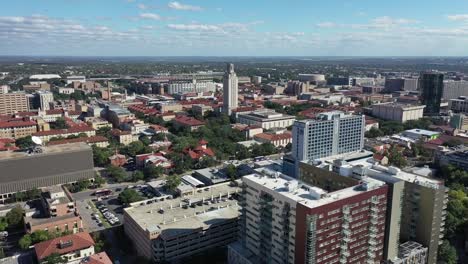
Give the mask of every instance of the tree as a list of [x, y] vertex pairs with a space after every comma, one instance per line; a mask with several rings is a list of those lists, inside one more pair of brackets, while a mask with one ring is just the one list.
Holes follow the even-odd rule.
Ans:
[[226, 176], [228, 176], [232, 181], [238, 178], [237, 167], [232, 164], [230, 164], [226, 166], [225, 170]]
[[24, 210], [23, 210], [20, 205], [16, 206], [7, 213], [5, 217], [6, 217], [6, 220], [10, 226], [15, 226], [19, 225], [23, 223]]
[[143, 169], [143, 171], [145, 178], [149, 179], [153, 178], [157, 178], [161, 176], [163, 174], [164, 170], [163, 168], [159, 166], [149, 165]]
[[8, 223], [5, 217], [1, 217], [3, 218], [0, 218], [0, 231], [5, 231], [7, 229], [8, 225]]
[[158, 133], [154, 135], [153, 134], [152, 139], [154, 141], [161, 141], [165, 140], [166, 136], [165, 133]]
[[56, 253], [52, 253], [52, 254], [42, 260], [42, 262], [44, 262], [48, 264], [63, 264], [68, 263], [68, 259], [67, 261], [64, 257], [60, 256], [60, 254]]
[[27, 234], [25, 235], [20, 239], [18, 243], [21, 249], [25, 250], [29, 248], [32, 244], [32, 242], [31, 235]]
[[456, 264], [458, 260], [458, 258], [456, 250], [447, 240], [444, 240], [442, 244], [439, 246], [438, 253], [438, 260], [442, 261], [448, 264]]
[[368, 138], [373, 138], [380, 137], [384, 136], [384, 133], [379, 129], [374, 127], [373, 126], [370, 130], [365, 133], [365, 136]]
[[142, 180], [146, 177], [145, 176], [143, 172], [139, 170], [137, 170], [133, 172], [132, 177], [132, 181], [135, 182]]
[[124, 182], [127, 177], [125, 170], [120, 167], [114, 166], [112, 166], [112, 165], [108, 167], [108, 172], [110, 177], [116, 182]]
[[250, 158], [250, 153], [248, 148], [242, 145], [238, 144], [236, 146], [236, 159], [240, 160], [244, 160], [245, 159]]
[[109, 149], [102, 148], [95, 146], [92, 147], [93, 153], [93, 157], [94, 165], [96, 166], [103, 167], [109, 164], [109, 158], [112, 154]]
[[16, 139], [15, 143], [17, 147], [19, 147], [21, 149], [27, 149], [33, 146], [34, 146], [34, 144], [31, 136], [27, 136], [25, 137]]
[[395, 166], [401, 168], [407, 166], [407, 162], [401, 151], [399, 151], [397, 146], [393, 145], [389, 150], [388, 156], [390, 165]]
[[178, 186], [179, 186], [181, 182], [181, 178], [179, 176], [175, 175], [170, 175], [172, 176], [168, 176], [166, 180], [165, 187], [168, 190], [174, 192]]
[[147, 146], [151, 144], [151, 140], [146, 136], [142, 136], [138, 139], [146, 146]]
[[97, 188], [98, 187], [102, 186], [103, 183], [104, 185], [105, 181], [100, 175], [96, 175], [94, 179], [94, 184]]
[[54, 130], [55, 129], [64, 129], [68, 128], [67, 123], [66, 125], [66, 120], [64, 118], [60, 117], [58, 118], [57, 118], [55, 122], [54, 122], [52, 126]]
[[135, 202], [141, 201], [143, 198], [138, 192], [132, 189], [126, 189], [120, 193], [118, 197], [119, 201], [123, 204], [129, 204]]
[[36, 230], [38, 231], [34, 231], [31, 235], [32, 243], [34, 244], [52, 239], [54, 238], [54, 235], [48, 232], [49, 231], [41, 230]]

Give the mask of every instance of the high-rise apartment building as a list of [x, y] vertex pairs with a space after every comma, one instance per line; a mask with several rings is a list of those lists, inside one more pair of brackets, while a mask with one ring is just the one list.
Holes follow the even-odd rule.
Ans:
[[442, 243], [446, 210], [448, 188], [444, 186], [443, 182], [429, 177], [422, 176], [393, 167], [387, 167], [375, 164], [372, 158], [372, 152], [367, 155], [363, 152], [355, 155], [342, 155], [322, 160], [316, 165], [301, 163], [300, 174], [299, 178], [304, 181], [316, 183], [320, 187], [325, 187], [329, 184], [335, 186], [349, 183], [350, 179], [361, 181], [371, 178], [384, 182], [388, 185], [386, 228], [385, 236], [386, 260], [392, 261], [402, 254], [395, 252], [398, 243], [413, 241], [427, 248], [427, 263], [432, 264], [437, 263], [437, 256], [438, 246]]
[[427, 73], [422, 73], [419, 79], [419, 88], [421, 92], [421, 103], [427, 107], [423, 110], [427, 114], [437, 114], [440, 112], [440, 108], [441, 100], [443, 92], [443, 85], [444, 75], [440, 73], [430, 72], [425, 72]]
[[417, 78], [406, 78], [404, 81], [404, 88], [402, 88], [406, 91], [418, 91], [419, 85], [419, 79]]
[[55, 101], [54, 100], [53, 93], [46, 91], [39, 91], [37, 94], [39, 98], [39, 101], [40, 109], [44, 111], [45, 110], [50, 110], [50, 103]]
[[234, 70], [234, 65], [232, 64], [227, 64], [227, 70], [223, 78], [223, 112], [229, 115], [230, 115], [232, 110], [238, 107], [238, 78]]
[[468, 113], [468, 97], [461, 96], [458, 98], [449, 100], [449, 109], [454, 112], [457, 113]]
[[293, 263], [379, 263], [383, 260], [385, 223], [387, 196], [387, 185], [381, 181], [370, 179], [336, 191], [329, 192], [314, 186], [305, 184], [294, 179], [283, 175], [265, 176], [254, 174], [243, 177], [243, 207], [241, 216], [240, 241], [230, 245], [228, 249], [228, 263], [232, 264]]
[[[345, 153], [358, 151], [362, 149], [364, 144], [365, 120], [364, 115], [356, 115], [348, 114], [339, 111], [329, 112], [319, 114], [316, 119], [310, 120], [301, 120], [294, 123], [293, 128], [292, 159], [295, 165], [292, 165], [290, 160], [284, 159], [285, 172], [291, 176], [296, 176], [298, 171], [298, 166], [300, 161], [316, 159]], [[290, 167], [294, 166], [294, 170]]]
[[29, 111], [29, 101], [26, 96], [27, 95], [23, 92], [15, 92], [11, 93], [0, 93], [0, 115], [10, 115], [14, 114], [18, 112], [27, 111]]

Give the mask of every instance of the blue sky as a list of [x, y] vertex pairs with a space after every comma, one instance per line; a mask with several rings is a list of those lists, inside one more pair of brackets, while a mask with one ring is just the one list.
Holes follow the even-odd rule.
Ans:
[[445, 1], [425, 0], [394, 0], [390, 1], [352, 0], [330, 0], [326, 1], [310, 0], [229, 0], [182, 0], [178, 1], [142, 0], [4, 0], [0, 9], [0, 55], [14, 55], [137, 56], [464, 56], [468, 55], [468, 0], [450, 0], [450, 5]]

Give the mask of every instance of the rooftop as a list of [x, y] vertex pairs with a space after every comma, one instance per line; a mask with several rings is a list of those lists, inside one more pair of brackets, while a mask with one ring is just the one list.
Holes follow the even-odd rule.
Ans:
[[[195, 194], [173, 199], [167, 199], [157, 202], [133, 207], [125, 208], [125, 212], [143, 229], [151, 233], [156, 232], [161, 234], [170, 236], [177, 232], [186, 232], [182, 229], [194, 229], [209, 225], [218, 219], [224, 219], [235, 218], [239, 215], [238, 210], [237, 202], [226, 198], [236, 192], [240, 192], [240, 188], [233, 186], [228, 182], [208, 187], [198, 188]], [[212, 198], [216, 200], [222, 197], [225, 197], [218, 202], [211, 202]], [[189, 206], [193, 204], [202, 204], [200, 205]]]
[[65, 254], [90, 247], [94, 245], [94, 242], [92, 238], [88, 233], [84, 232], [80, 233], [64, 236], [53, 239], [39, 243], [34, 246], [38, 259], [41, 260], [54, 253], [57, 253], [61, 255]]
[[269, 193], [277, 193], [287, 198], [292, 201], [294, 201], [310, 208], [313, 208], [321, 206], [362, 193], [378, 188], [386, 184], [381, 181], [369, 178], [365, 180], [362, 184], [332, 192], [328, 192], [318, 187], [305, 184], [295, 179], [279, 173], [272, 177], [264, 176], [260, 174], [252, 174], [243, 177], [243, 181], [250, 185], [251, 184], [255, 184], [257, 189], [263, 190]]
[[90, 148], [87, 144], [83, 143], [72, 143], [74, 144], [58, 145], [54, 145], [50, 146], [42, 147], [42, 153], [34, 154], [29, 154], [26, 152], [0, 152], [0, 160], [13, 159], [15, 159], [23, 157], [36, 156], [52, 154], [56, 154], [64, 152], [71, 152], [83, 150], [89, 150]]

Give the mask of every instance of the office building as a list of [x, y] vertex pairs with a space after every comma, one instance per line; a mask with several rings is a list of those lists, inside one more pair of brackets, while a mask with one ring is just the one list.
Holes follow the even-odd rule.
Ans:
[[261, 110], [255, 111], [249, 113], [239, 114], [238, 117], [238, 123], [245, 124], [251, 126], [256, 126], [265, 129], [282, 128], [286, 128], [294, 124], [295, 117], [293, 116], [287, 115], [276, 112], [272, 110]]
[[304, 93], [309, 92], [310, 85], [309, 82], [291, 81], [289, 82], [288, 83], [286, 88], [284, 91], [285, 94], [291, 95], [298, 96]]
[[230, 115], [233, 109], [236, 109], [238, 106], [238, 78], [234, 70], [234, 65], [232, 64], [227, 64], [227, 70], [223, 78], [223, 112], [226, 114]]
[[41, 205], [37, 207], [35, 213], [31, 216], [28, 215], [24, 217], [26, 232], [31, 233], [40, 230], [50, 230], [75, 233], [83, 231], [83, 221], [77, 210], [75, 201], [69, 191], [58, 185], [54, 186], [48, 187], [42, 192]]
[[405, 80], [406, 79], [400, 78], [386, 78], [385, 81], [385, 91], [388, 92], [392, 92], [404, 90]]
[[39, 91], [37, 94], [37, 95], [39, 99], [39, 105], [41, 110], [43, 111], [50, 110], [50, 103], [53, 103], [54, 101], [53, 93], [46, 91]]
[[184, 93], [195, 93], [212, 92], [216, 91], [216, 83], [215, 83], [211, 80], [201, 80], [193, 79], [191, 80], [176, 80], [170, 81], [170, 82], [167, 86], [167, 90], [169, 94]]
[[196, 189], [190, 186], [190, 194], [186, 196], [167, 200], [167, 196], [159, 197], [151, 203], [140, 205], [140, 202], [133, 206], [124, 209], [124, 231], [136, 247], [137, 254], [157, 263], [165, 262], [178, 261], [209, 249], [225, 246], [238, 238], [238, 220], [240, 208], [232, 197], [241, 190], [229, 183], [222, 183], [213, 186]]
[[[299, 163], [300, 161], [311, 160], [351, 152], [362, 150], [364, 144], [365, 118], [363, 115], [357, 115], [347, 114], [337, 111], [318, 114], [316, 119], [310, 120], [301, 120], [294, 123], [293, 128], [292, 159], [295, 163], [290, 165], [291, 159], [284, 162], [285, 169], [291, 177], [297, 175]], [[294, 170], [290, 167], [294, 165]]]
[[464, 131], [468, 130], [468, 117], [464, 114], [454, 114], [450, 119], [450, 126], [453, 128]]
[[454, 112], [457, 113], [468, 113], [468, 97], [461, 96], [460, 98], [454, 99], [449, 100], [449, 109]]
[[12, 93], [0, 93], [0, 115], [10, 115], [14, 114], [18, 112], [24, 112], [29, 111], [29, 101], [27, 98], [26, 94], [23, 92], [16, 92]]
[[336, 191], [328, 192], [312, 185], [305, 184], [287, 176], [276, 174], [265, 176], [258, 174], [243, 176], [243, 205], [240, 223], [241, 223], [240, 241], [228, 246], [228, 264], [287, 263], [379, 263], [383, 260], [383, 240], [385, 229], [385, 221], [387, 197], [387, 185], [380, 181], [372, 179]]
[[325, 75], [321, 74], [298, 74], [298, 80], [302, 82], [308, 82], [314, 84], [322, 84], [326, 82], [325, 77]]
[[419, 89], [419, 79], [417, 78], [405, 78], [404, 83], [404, 88], [402, 88], [406, 91], [418, 91]]
[[349, 86], [351, 85], [351, 81], [349, 77], [329, 77], [331, 78], [327, 78], [327, 85], [338, 86]]
[[448, 80], [443, 82], [443, 93], [442, 98], [445, 100], [455, 99], [461, 96], [463, 96], [468, 97], [468, 81], [460, 81]]
[[415, 105], [396, 103], [384, 103], [382, 104], [376, 104], [372, 105], [372, 116], [382, 119], [387, 120], [391, 120], [403, 123], [410, 120], [417, 120], [423, 117], [425, 105]]
[[71, 144], [42, 147], [38, 153], [14, 152], [0, 152], [0, 169], [1, 173], [0, 182], [0, 204], [12, 197], [13, 193], [49, 186], [76, 182], [83, 179], [93, 179], [95, 175], [93, 163], [92, 148], [84, 143]]
[[421, 92], [421, 103], [427, 107], [424, 110], [425, 114], [433, 115], [435, 114], [439, 114], [441, 101], [443, 90], [443, 85], [444, 75], [440, 73], [426, 72], [427, 73], [422, 73], [419, 79], [419, 88]]
[[[359, 181], [370, 178], [385, 182], [389, 187], [388, 207], [386, 224], [387, 228], [385, 240], [389, 249], [394, 248], [396, 243], [395, 236], [399, 237], [400, 242], [414, 241], [427, 248], [427, 263], [432, 264], [437, 263], [437, 255], [438, 247], [443, 238], [448, 189], [442, 181], [428, 177], [404, 171], [394, 167], [386, 167], [376, 164], [374, 159], [363, 152], [352, 155], [343, 155], [322, 159], [315, 163], [312, 170], [301, 162], [300, 178], [305, 181], [318, 183], [319, 187], [325, 183], [334, 186], [348, 183], [352, 178]], [[393, 250], [393, 254], [388, 254], [387, 260], [395, 260], [397, 256]], [[321, 173], [320, 169], [325, 170], [325, 173]], [[334, 175], [332, 179], [329, 175]]]
[[260, 76], [253, 76], [252, 79], [252, 83], [256, 84], [258, 84], [256, 85], [261, 84], [262, 81], [262, 77]]

